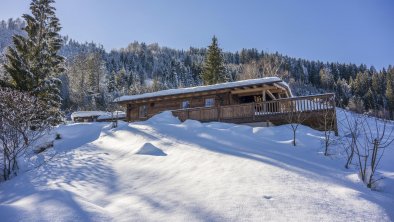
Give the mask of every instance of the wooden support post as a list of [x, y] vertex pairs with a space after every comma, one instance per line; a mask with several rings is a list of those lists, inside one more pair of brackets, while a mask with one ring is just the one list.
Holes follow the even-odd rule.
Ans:
[[127, 104], [126, 107], [127, 112], [126, 115], [126, 120], [129, 122], [131, 122], [131, 108], [132, 110], [131, 104]]
[[217, 108], [217, 119], [219, 123], [221, 120], [221, 108], [220, 103]]
[[256, 106], [256, 105], [255, 101], [252, 105], [251, 109], [253, 113], [252, 114], [253, 121], [255, 121], [256, 112], [258, 112], [258, 110]]
[[266, 97], [266, 92], [264, 89], [262, 92], [262, 99], [263, 103], [262, 108], [262, 112], [265, 113], [266, 111], [266, 103], [265, 105]]
[[339, 135], [338, 128], [337, 120], [336, 111], [336, 110], [334, 106], [333, 112], [334, 112], [333, 116], [334, 120], [333, 119], [334, 123], [334, 128], [335, 136], [338, 136]]
[[338, 136], [339, 135], [338, 130], [337, 118], [336, 111], [335, 96], [336, 95], [333, 95], [329, 105], [332, 107], [334, 114], [333, 112], [334, 124], [334, 128], [335, 136]]

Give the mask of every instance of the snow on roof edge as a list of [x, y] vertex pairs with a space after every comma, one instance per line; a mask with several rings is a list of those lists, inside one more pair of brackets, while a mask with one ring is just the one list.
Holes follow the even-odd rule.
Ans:
[[264, 77], [266, 78], [251, 79], [232, 82], [221, 83], [212, 85], [202, 86], [198, 86], [185, 88], [173, 89], [164, 90], [155, 92], [139, 94], [140, 95], [128, 95], [119, 97], [114, 100], [114, 102], [119, 102], [135, 100], [154, 97], [173, 95], [181, 94], [198, 92], [212, 90], [224, 89], [228, 88], [244, 86], [256, 84], [271, 83], [278, 82], [285, 83], [285, 86], [290, 89], [284, 81], [278, 77]]
[[82, 117], [99, 116], [108, 114], [108, 112], [102, 111], [76, 111], [71, 114], [71, 118], [73, 119], [77, 117]]
[[291, 88], [288, 83], [282, 80], [283, 81], [279, 83], [282, 84], [288, 89], [290, 95], [288, 96], [293, 97], [293, 94]]
[[108, 112], [107, 114], [98, 116], [97, 120], [105, 120], [115, 118], [124, 118], [126, 117], [126, 113], [122, 111], [115, 111], [113, 112]]

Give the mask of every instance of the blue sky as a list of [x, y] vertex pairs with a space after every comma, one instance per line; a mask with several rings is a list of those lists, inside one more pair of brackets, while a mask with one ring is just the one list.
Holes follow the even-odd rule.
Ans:
[[[124, 47], [135, 40], [150, 43], [156, 42], [164, 46], [181, 49], [186, 49], [191, 46], [198, 47], [205, 47], [210, 44], [211, 38], [214, 34], [218, 37], [220, 46], [227, 51], [235, 51], [244, 48], [254, 48], [271, 52], [277, 51], [290, 56], [325, 61], [362, 63], [380, 68], [394, 64], [394, 0], [333, 0], [327, 1], [305, 0], [272, 0], [268, 1], [248, 0], [241, 1], [207, 0], [190, 1], [184, 0], [164, 0], [160, 1], [148, 0], [139, 1], [129, 0], [56, 0], [57, 13], [63, 27], [62, 34], [66, 34], [79, 41], [92, 41], [102, 44], [107, 50]], [[29, 0], [0, 0], [0, 19], [16, 18], [22, 14], [29, 12]]]

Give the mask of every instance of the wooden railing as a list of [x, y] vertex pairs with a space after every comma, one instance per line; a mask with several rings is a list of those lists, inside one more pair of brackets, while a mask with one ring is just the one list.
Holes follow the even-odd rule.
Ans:
[[262, 117], [266, 116], [284, 114], [292, 112], [310, 112], [328, 110], [335, 110], [335, 99], [334, 94], [322, 94], [319, 95], [296, 97], [267, 101], [256, 103], [252, 103], [212, 107], [206, 107], [186, 109], [172, 110], [173, 114], [178, 117], [183, 121], [187, 119], [199, 120], [203, 122], [210, 121], [226, 121], [234, 119], [244, 119], [256, 121]]
[[318, 111], [331, 109], [335, 109], [335, 94], [322, 94], [320, 95], [306, 96], [281, 99], [259, 103], [255, 103], [255, 115], [271, 115], [277, 113], [281, 114], [282, 113], [296, 112], [313, 111]]

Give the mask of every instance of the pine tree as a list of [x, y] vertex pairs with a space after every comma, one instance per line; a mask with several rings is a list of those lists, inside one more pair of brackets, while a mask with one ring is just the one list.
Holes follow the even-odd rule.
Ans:
[[4, 66], [5, 70], [10, 76], [10, 81], [6, 82], [1, 80], [0, 85], [7, 86], [22, 91], [30, 92], [48, 105], [47, 116], [41, 117], [53, 124], [59, 123], [61, 117], [60, 108], [61, 104], [61, 100], [59, 87], [61, 82], [57, 77], [64, 71], [63, 64], [63, 58], [57, 54], [62, 45], [62, 39], [58, 33], [61, 28], [58, 19], [55, 14], [55, 9], [52, 5], [55, 0], [32, 0], [30, 7], [32, 15], [25, 14], [22, 16], [25, 20], [27, 25], [24, 29], [27, 34], [27, 38], [17, 34], [13, 38], [14, 48], [9, 47], [6, 54], [7, 62]]
[[320, 81], [323, 88], [331, 90], [333, 87], [335, 82], [334, 77], [330, 72], [330, 70], [324, 68], [319, 71]]
[[105, 75], [105, 65], [103, 60], [102, 59], [100, 54], [96, 52], [92, 53], [89, 53], [86, 58], [85, 65], [85, 71], [87, 75], [87, 84], [88, 92], [91, 94], [97, 94], [101, 92], [100, 84], [102, 80]]
[[371, 82], [372, 89], [374, 93], [379, 94], [381, 88], [380, 81], [378, 74], [373, 74], [372, 77], [372, 84]]
[[360, 97], [364, 96], [367, 92], [370, 86], [369, 81], [368, 73], [364, 72], [360, 72], [358, 73], [357, 73], [356, 77], [352, 83], [351, 88], [352, 86], [352, 93], [357, 96]]
[[129, 88], [129, 84], [128, 84], [126, 71], [123, 67], [122, 69], [118, 71], [115, 75], [115, 83], [116, 89], [121, 93], [119, 94], [123, 95], [127, 94], [127, 89]]
[[115, 83], [115, 72], [113, 71], [112, 73], [107, 75], [107, 90], [110, 94], [111, 93], [115, 92], [116, 88]]
[[385, 95], [387, 99], [387, 104], [391, 119], [394, 119], [394, 99], [393, 82], [393, 73], [388, 72], [390, 73], [387, 74], [386, 89]]
[[203, 69], [201, 76], [203, 81], [206, 85], [224, 82], [226, 81], [225, 75], [225, 71], [223, 55], [221, 50], [218, 46], [218, 42], [216, 36], [213, 36], [211, 45], [209, 47], [207, 52]]
[[377, 108], [377, 105], [375, 101], [375, 97], [371, 88], [372, 87], [370, 87], [366, 94], [365, 94], [363, 98], [366, 110], [375, 109]]
[[335, 91], [336, 97], [335, 95], [336, 103], [337, 105], [341, 107], [345, 107], [347, 106], [351, 95], [350, 91], [350, 87], [347, 83], [345, 79], [338, 79], [337, 83], [335, 85]]

